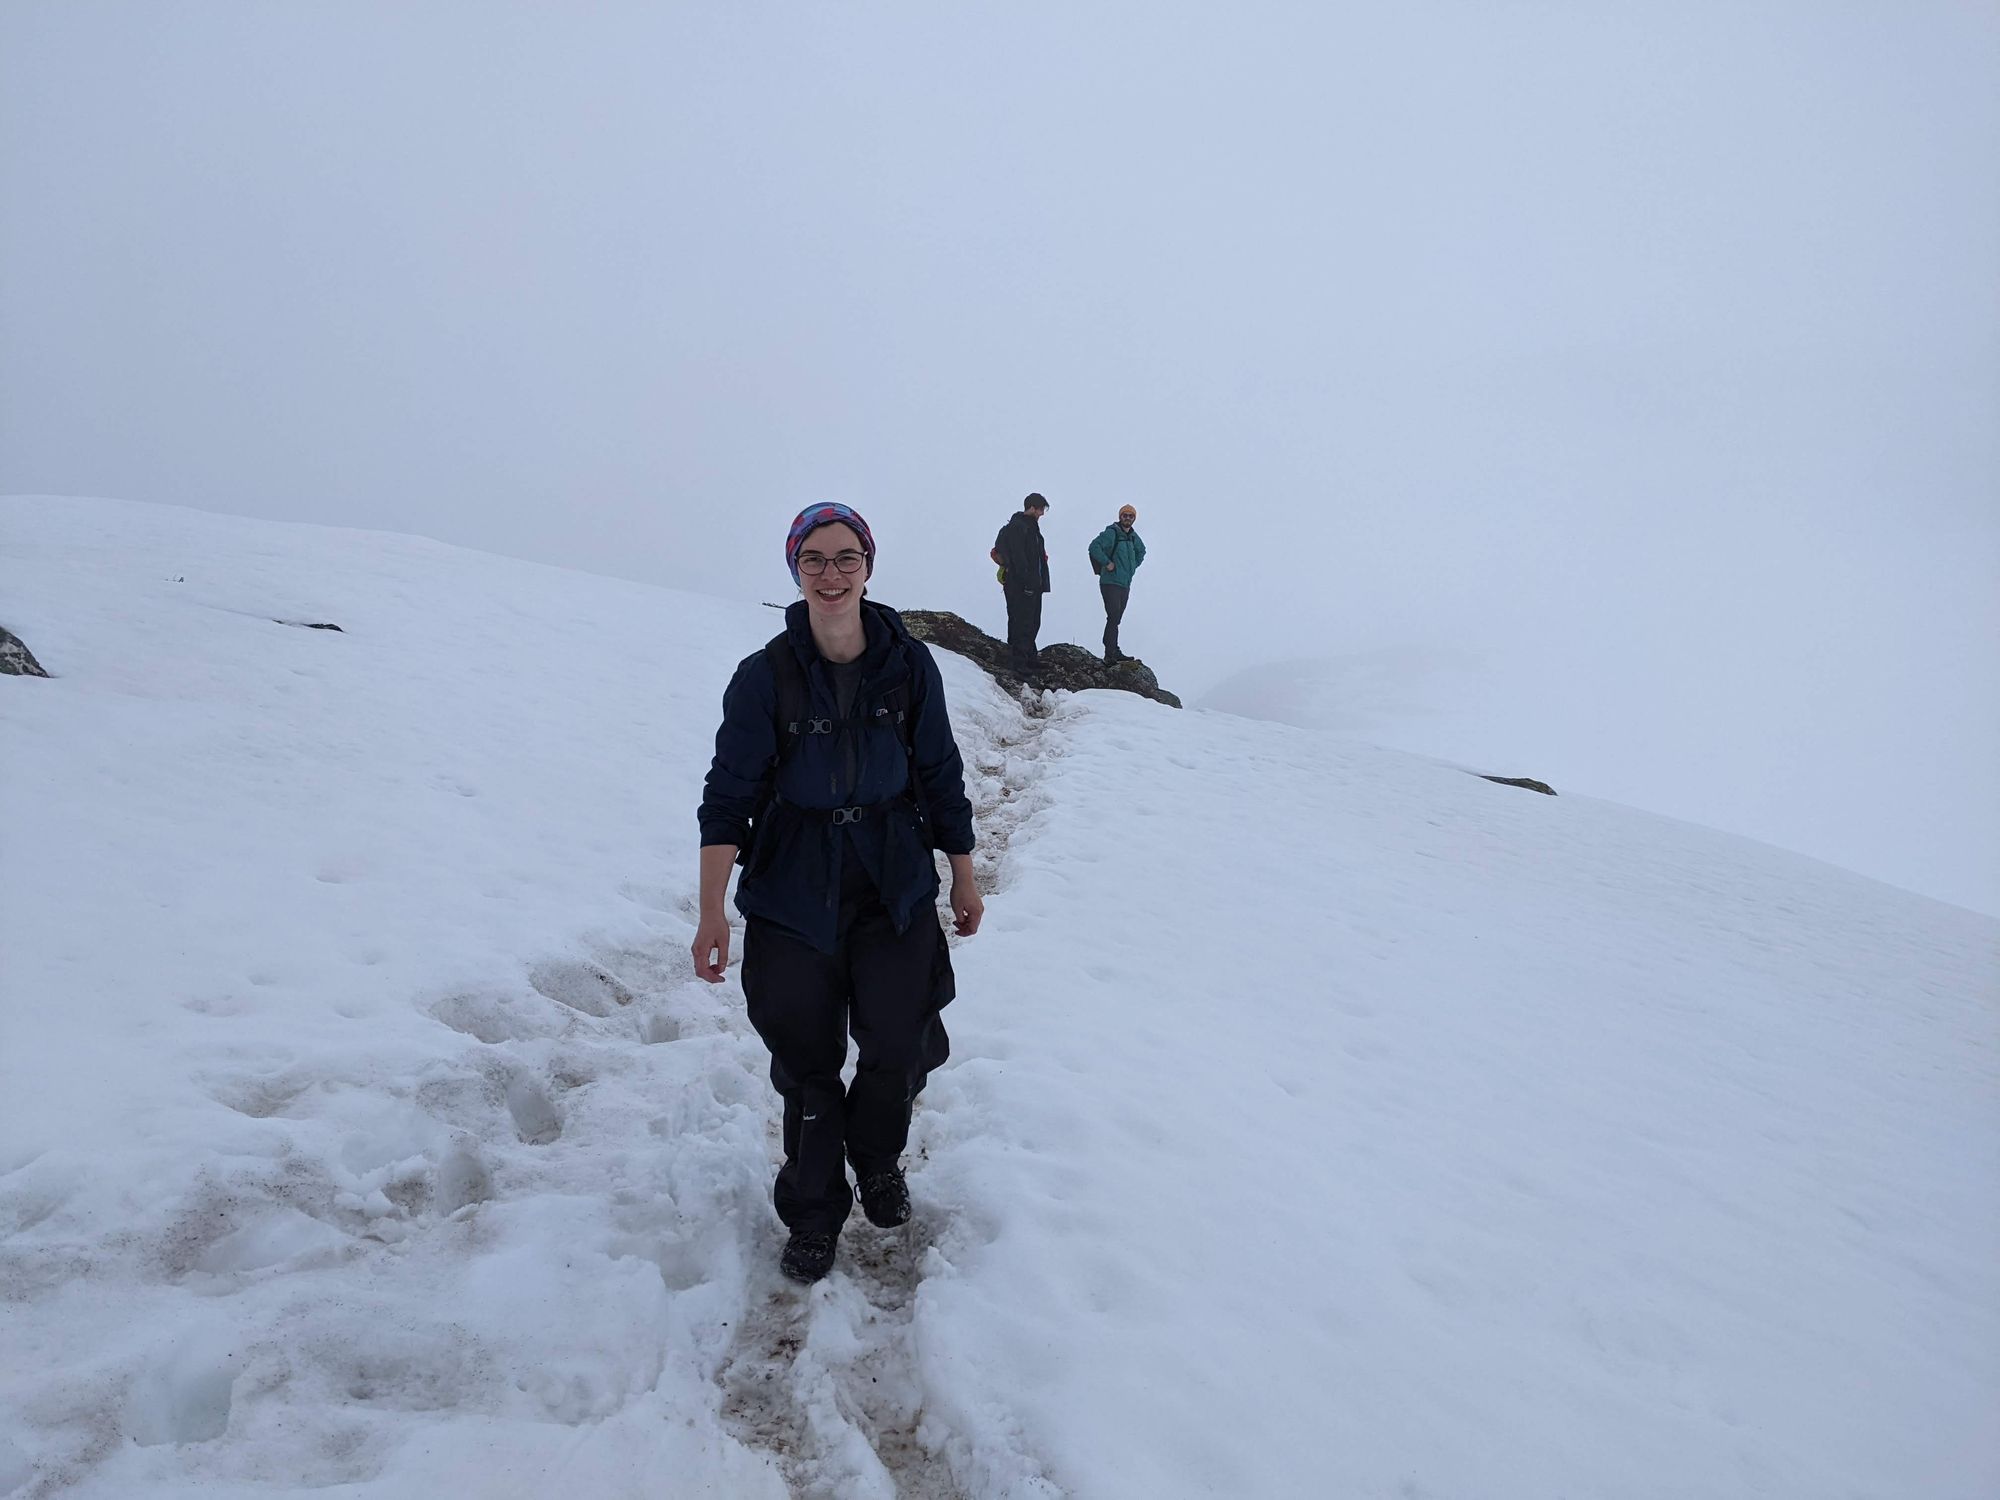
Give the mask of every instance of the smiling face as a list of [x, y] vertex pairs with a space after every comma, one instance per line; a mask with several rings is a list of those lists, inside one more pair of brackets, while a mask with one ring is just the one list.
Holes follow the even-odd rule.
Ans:
[[[828, 623], [843, 622], [858, 614], [865, 583], [872, 572], [859, 535], [845, 523], [833, 522], [814, 529], [803, 539], [798, 556], [800, 567], [800, 585], [814, 617]], [[861, 565], [850, 573], [840, 571], [838, 562], [861, 558]], [[816, 577], [809, 569], [824, 562], [823, 570]]]

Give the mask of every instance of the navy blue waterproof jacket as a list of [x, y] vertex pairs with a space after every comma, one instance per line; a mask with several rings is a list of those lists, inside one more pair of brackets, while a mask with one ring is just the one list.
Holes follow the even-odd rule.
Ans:
[[1044, 541], [1036, 515], [1024, 509], [1014, 513], [996, 535], [993, 554], [1005, 571], [1004, 584], [1009, 590], [1026, 593], [1047, 593], [1052, 591], [1052, 581]]
[[[898, 932], [934, 903], [939, 884], [931, 848], [966, 855], [975, 847], [972, 817], [938, 668], [926, 645], [914, 640], [895, 611], [865, 599], [861, 607], [866, 638], [861, 681], [851, 717], [864, 718], [900, 684], [908, 683], [913, 707], [911, 753], [890, 722], [801, 738], [781, 767], [775, 763], [780, 743], [774, 675], [762, 650], [742, 660], [724, 694], [723, 717], [699, 815], [702, 846], [733, 845], [750, 850], [737, 886], [736, 905], [743, 914], [775, 922], [826, 952], [836, 949], [843, 860], [859, 856]], [[786, 611], [786, 633], [806, 675], [812, 717], [838, 718], [834, 690], [808, 624], [808, 606], [801, 600]], [[842, 828], [795, 810], [870, 806], [894, 800], [887, 811]], [[909, 785], [911, 760], [922, 782], [929, 841]], [[751, 828], [765, 785], [775, 770], [777, 796]], [[849, 738], [854, 742], [855, 779], [847, 781]]]

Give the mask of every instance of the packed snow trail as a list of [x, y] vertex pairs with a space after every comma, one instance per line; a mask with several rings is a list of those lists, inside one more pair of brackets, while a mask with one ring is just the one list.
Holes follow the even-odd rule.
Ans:
[[0, 679], [0, 1300], [0, 1496], [258, 1498], [333, 1485], [363, 1500], [447, 1492], [484, 1497], [859, 1494], [1468, 1497], [1786, 1495], [1983, 1500], [2000, 1490], [1999, 924], [1766, 847], [1577, 797], [1543, 798], [1369, 746], [1102, 693], [1055, 699], [1036, 726], [963, 661], [941, 662], [981, 816], [986, 928], [957, 949], [952, 1062], [932, 1077], [911, 1135], [917, 1227], [895, 1235], [852, 1223], [835, 1277], [806, 1292], [779, 1287], [770, 1193], [777, 1111], [736, 991], [692, 979], [694, 808], [728, 671], [773, 631], [770, 612], [392, 537], [96, 501], [0, 502], [0, 600], [53, 679]]

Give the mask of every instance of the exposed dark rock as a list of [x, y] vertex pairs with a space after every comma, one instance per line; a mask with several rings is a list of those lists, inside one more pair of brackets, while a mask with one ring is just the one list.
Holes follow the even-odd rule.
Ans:
[[[1100, 656], [1076, 645], [1064, 643], [1046, 647], [1040, 652], [1039, 681], [1040, 686], [1069, 690], [1108, 689], [1126, 691], [1179, 708], [1181, 700], [1160, 686], [1152, 670], [1134, 659], [1108, 666]], [[1012, 667], [1009, 647], [951, 612], [904, 609], [900, 615], [914, 636], [972, 659], [1008, 691], [1018, 690], [1023, 681]]]
[[1555, 790], [1544, 782], [1529, 778], [1506, 777], [1482, 774], [1482, 778], [1498, 784], [1523, 788], [1550, 796], [1557, 796]]
[[274, 623], [305, 629], [331, 631], [344, 633], [343, 628], [336, 624], [276, 619]]
[[44, 670], [26, 645], [8, 630], [0, 627], [0, 675], [16, 675], [49, 678], [50, 674]]

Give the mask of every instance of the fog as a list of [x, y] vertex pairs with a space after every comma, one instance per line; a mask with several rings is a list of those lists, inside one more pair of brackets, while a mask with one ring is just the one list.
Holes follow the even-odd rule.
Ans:
[[1967, 905], [2000, 910], [2000, 10], [1977, 4], [833, 5], [3, 3], [0, 30], [0, 491], [113, 495], [286, 519], [389, 529], [737, 598], [790, 598], [781, 538], [803, 502], [840, 498], [868, 515], [882, 548], [875, 595], [1002, 624], [987, 546], [1028, 489], [1046, 493], [1056, 584], [1042, 638], [1095, 642], [1101, 621], [1084, 546], [1129, 501], [1149, 546], [1122, 639], [1189, 700], [1374, 738], [1734, 830]]

